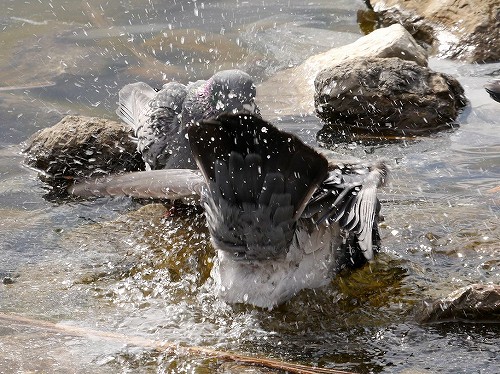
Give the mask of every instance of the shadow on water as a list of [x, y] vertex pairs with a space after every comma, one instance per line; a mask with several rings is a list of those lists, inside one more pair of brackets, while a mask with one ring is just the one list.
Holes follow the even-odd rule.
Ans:
[[[241, 305], [228, 306], [215, 297], [210, 271], [214, 257], [203, 217], [195, 207], [120, 198], [83, 201], [43, 199], [47, 191], [32, 170], [23, 167], [19, 144], [37, 130], [52, 125], [67, 113], [113, 118], [118, 90], [123, 84], [139, 79], [159, 85], [165, 79], [177, 78], [183, 81], [207, 76], [222, 67], [241, 67], [263, 80], [277, 71], [301, 62], [309, 55], [354, 40], [360, 34], [355, 15], [362, 2], [341, 1], [310, 4], [297, 1], [278, 2], [206, 3], [177, 1], [167, 6], [159, 1], [109, 1], [105, 6], [93, 1], [79, 3], [55, 0], [48, 6], [42, 2], [14, 2], [0, 21], [4, 25], [0, 39], [4, 53], [0, 59], [0, 236], [0, 312], [83, 328], [219, 350], [359, 372], [494, 372], [500, 344], [497, 324], [466, 324], [418, 325], [414, 321], [422, 300], [440, 297], [471, 283], [500, 283], [499, 223], [500, 139], [498, 135], [498, 104], [491, 101], [481, 87], [499, 69], [498, 64], [477, 66], [430, 60], [433, 69], [457, 76], [472, 104], [459, 118], [459, 128], [424, 137], [372, 144], [352, 138], [346, 144], [331, 138], [327, 145], [339, 158], [386, 159], [391, 168], [391, 179], [381, 194], [385, 221], [381, 223], [382, 253], [374, 262], [356, 271], [344, 272], [323, 289], [306, 290], [272, 312]], [[124, 342], [60, 333], [20, 323], [0, 324], [1, 372], [32, 371], [61, 372], [242, 372], [248, 368], [197, 355], [182, 356]], [[321, 124], [314, 116], [295, 117], [283, 115], [276, 124], [315, 145]]]

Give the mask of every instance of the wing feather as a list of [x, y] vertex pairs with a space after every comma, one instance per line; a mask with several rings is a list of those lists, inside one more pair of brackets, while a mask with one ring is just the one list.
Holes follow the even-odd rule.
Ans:
[[113, 175], [81, 181], [69, 187], [68, 191], [72, 194], [84, 197], [127, 196], [145, 198], [180, 199], [182, 198], [199, 196], [204, 183], [203, 177], [200, 172], [188, 169], [169, 169], [167, 170], [159, 170], [136, 172], [118, 175]]
[[338, 222], [341, 228], [349, 234], [354, 234], [364, 257], [368, 260], [373, 259], [373, 231], [376, 227], [378, 206], [377, 189], [384, 184], [388, 173], [387, 166], [381, 162], [371, 164], [351, 163], [338, 163], [337, 167], [332, 163], [330, 167], [329, 176], [323, 183], [310, 201], [303, 214], [304, 217], [317, 217], [317, 225], [327, 221]]

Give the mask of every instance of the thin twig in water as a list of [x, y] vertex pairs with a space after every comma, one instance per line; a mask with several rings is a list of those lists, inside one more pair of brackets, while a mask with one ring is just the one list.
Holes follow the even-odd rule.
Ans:
[[108, 331], [104, 331], [75, 326], [54, 323], [42, 320], [34, 319], [22, 316], [2, 313], [0, 311], [0, 323], [7, 323], [10, 325], [21, 325], [33, 328], [43, 329], [45, 331], [71, 336], [86, 337], [95, 339], [97, 338], [109, 341], [115, 341], [144, 348], [152, 349], [162, 352], [168, 352], [180, 356], [184, 355], [189, 356], [200, 356], [252, 366], [256, 366], [287, 371], [291, 373], [310, 374], [354, 374], [354, 373], [332, 369], [314, 367], [265, 358], [253, 357], [230, 352], [219, 351], [204, 347], [194, 346], [181, 346], [175, 343], [155, 340], [137, 336], [132, 336]]

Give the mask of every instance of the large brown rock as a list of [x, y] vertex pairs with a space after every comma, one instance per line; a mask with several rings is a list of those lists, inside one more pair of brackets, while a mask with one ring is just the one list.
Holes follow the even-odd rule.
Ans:
[[500, 61], [500, 2], [496, 0], [369, 0], [374, 9], [378, 14], [380, 22], [384, 27], [396, 23], [401, 23], [414, 37], [434, 47], [439, 56], [462, 59], [471, 62], [495, 62]]
[[474, 284], [457, 290], [444, 298], [430, 302], [425, 302], [422, 308], [417, 315], [417, 320], [423, 323], [459, 321], [480, 322], [500, 322], [500, 286], [491, 284], [490, 285]]
[[425, 51], [401, 25], [394, 25], [387, 28], [376, 30], [370, 34], [362, 37], [353, 43], [324, 52], [310, 57], [299, 66], [281, 71], [257, 87], [257, 98], [259, 107], [263, 116], [270, 119], [277, 116], [314, 114], [314, 81], [318, 73], [324, 69], [342, 62], [348, 63], [349, 59], [379, 57], [396, 57], [415, 62], [422, 66], [427, 66], [427, 56]]
[[44, 172], [47, 177], [47, 181], [56, 180], [63, 178], [67, 179], [137, 170], [141, 169], [144, 164], [140, 155], [136, 150], [136, 145], [133, 141], [131, 131], [126, 125], [110, 120], [90, 117], [76, 116], [67, 116], [54, 126], [39, 131], [30, 138], [24, 151], [26, 155], [25, 163]]
[[348, 135], [353, 134], [367, 134], [371, 136], [381, 135], [412, 136], [447, 128], [454, 122], [460, 110], [466, 103], [463, 89], [456, 79], [446, 74], [435, 72], [414, 62], [395, 58], [377, 58], [363, 59], [359, 58], [332, 66], [320, 72], [315, 80], [315, 102], [317, 115], [330, 125], [330, 130]]

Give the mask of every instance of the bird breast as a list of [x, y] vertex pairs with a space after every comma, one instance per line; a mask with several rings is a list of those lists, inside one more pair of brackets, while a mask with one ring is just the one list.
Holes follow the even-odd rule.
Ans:
[[226, 251], [218, 251], [217, 263], [214, 267], [212, 275], [216, 282], [217, 292], [227, 303], [245, 303], [264, 308], [270, 309], [286, 301], [303, 289], [316, 288], [327, 285], [335, 274], [336, 268], [336, 253], [340, 248], [342, 240], [338, 223], [316, 225], [310, 220], [302, 219], [298, 223], [294, 239], [285, 258], [262, 260], [246, 260], [236, 259]]

